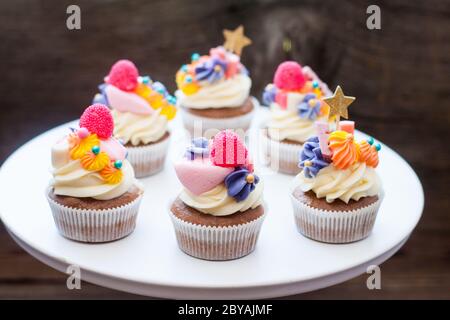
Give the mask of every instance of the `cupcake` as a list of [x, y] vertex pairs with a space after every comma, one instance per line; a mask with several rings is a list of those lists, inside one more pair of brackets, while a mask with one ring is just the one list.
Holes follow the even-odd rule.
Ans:
[[297, 174], [300, 170], [297, 165], [298, 154], [301, 150], [304, 143], [315, 134], [314, 121], [327, 118], [328, 107], [321, 99], [331, 94], [328, 88], [309, 67], [302, 67], [294, 61], [287, 61], [280, 64], [275, 73], [273, 83], [266, 86], [263, 96], [264, 104], [270, 107], [270, 117], [262, 131], [262, 147], [266, 164], [276, 171], [288, 174]]
[[195, 136], [203, 136], [210, 137], [221, 130], [228, 129], [240, 130], [244, 131], [248, 129], [255, 111], [254, 98], [249, 96], [252, 82], [245, 67], [240, 63], [240, 54], [243, 46], [250, 44], [250, 40], [243, 35], [243, 26], [233, 31], [224, 30], [226, 40], [225, 45], [210, 49], [209, 55], [192, 54], [191, 63], [183, 65], [176, 74], [176, 81], [178, 88], [176, 94], [182, 115], [183, 122], [186, 129]]
[[104, 83], [99, 86], [100, 92], [94, 98], [94, 103], [103, 103], [111, 108], [115, 126], [114, 133], [115, 137], [122, 140], [128, 151], [128, 158], [133, 167], [137, 178], [145, 177], [156, 173], [163, 169], [169, 144], [170, 133], [168, 129], [168, 122], [173, 119], [176, 113], [176, 98], [170, 95], [164, 85], [158, 81], [153, 82], [149, 76], [139, 76], [138, 70], [132, 62], [127, 60], [120, 60], [113, 65]]
[[265, 210], [263, 202], [263, 183], [255, 173], [246, 148], [237, 134], [227, 130], [217, 133], [210, 143], [206, 138], [195, 138], [186, 153], [184, 159], [175, 164], [175, 171], [184, 188], [170, 206], [170, 216], [173, 223], [178, 244], [181, 250], [190, 255], [199, 258], [209, 260], [227, 260], [240, 258], [250, 253], [254, 250], [265, 215]]
[[95, 104], [86, 109], [80, 119], [79, 126], [53, 146], [51, 151], [52, 169], [53, 178], [50, 183], [46, 193], [57, 229], [66, 238], [83, 242], [104, 242], [116, 240], [125, 237], [134, 230], [139, 207], [143, 194], [143, 189], [134, 176], [134, 169], [126, 159], [126, 149], [119, 141], [112, 137], [113, 129], [113, 121], [110, 111], [105, 105]]
[[[350, 121], [339, 121], [335, 127], [328, 132], [328, 123], [324, 122], [317, 123], [317, 135], [308, 139], [300, 155], [299, 166], [302, 170], [294, 179], [291, 191], [291, 196], [296, 224], [299, 232], [307, 237], [319, 241], [330, 243], [347, 243], [363, 239], [369, 235], [373, 227], [383, 196], [381, 181], [375, 170], [379, 162], [378, 155], [381, 145], [375, 144], [373, 139], [355, 141], [354, 134], [354, 123]], [[335, 110], [343, 110], [349, 105], [350, 100], [343, 95], [331, 103], [329, 108], [334, 109], [336, 103], [344, 106], [344, 109], [338, 106]]]

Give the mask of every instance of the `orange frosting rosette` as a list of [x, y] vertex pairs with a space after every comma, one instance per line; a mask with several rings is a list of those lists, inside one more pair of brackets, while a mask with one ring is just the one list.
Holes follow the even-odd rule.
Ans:
[[359, 145], [355, 143], [353, 135], [347, 132], [343, 131], [335, 131], [330, 134], [329, 139], [329, 147], [333, 153], [332, 158], [332, 162], [334, 166], [340, 169], [344, 170], [348, 168], [355, 163], [359, 159], [360, 149]]
[[375, 146], [371, 145], [370, 143], [365, 140], [359, 143], [360, 155], [360, 160], [361, 162], [365, 162], [368, 166], [374, 167], [374, 168], [378, 166], [379, 160], [378, 156], [378, 152]]

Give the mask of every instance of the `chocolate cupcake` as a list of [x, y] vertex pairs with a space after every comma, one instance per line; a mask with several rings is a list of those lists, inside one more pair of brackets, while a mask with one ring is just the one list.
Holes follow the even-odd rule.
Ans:
[[315, 134], [314, 121], [327, 118], [328, 110], [327, 104], [323, 103], [322, 98], [331, 94], [328, 88], [309, 67], [302, 67], [297, 63], [290, 60], [279, 65], [275, 73], [273, 83], [266, 86], [263, 96], [264, 104], [270, 107], [270, 119], [264, 126], [262, 132], [262, 147], [267, 165], [277, 171], [288, 174], [297, 174], [300, 170], [297, 164], [298, 155], [302, 148], [304, 142]]
[[168, 128], [168, 122], [173, 119], [176, 113], [176, 98], [170, 95], [162, 83], [152, 81], [149, 76], [139, 76], [138, 70], [132, 62], [127, 60], [120, 60], [113, 65], [109, 74], [105, 79], [105, 83], [99, 86], [101, 92], [95, 96], [94, 101], [108, 105], [112, 110], [115, 125], [114, 136], [122, 140], [129, 153], [128, 159], [134, 168], [136, 177], [140, 178], [154, 174], [163, 169], [168, 148], [170, 135]]
[[121, 143], [112, 137], [113, 129], [113, 121], [110, 111], [105, 105], [95, 104], [86, 109], [80, 119], [80, 129], [75, 129], [52, 147], [52, 179], [46, 193], [53, 215], [55, 223], [60, 233], [67, 238], [84, 242], [103, 242], [116, 240], [125, 237], [134, 230], [139, 207], [143, 194], [143, 189], [134, 176], [133, 168], [126, 158], [126, 150]]
[[196, 138], [188, 149], [184, 159], [174, 165], [177, 175], [184, 188], [180, 194], [170, 206], [170, 213], [179, 247], [184, 252], [195, 257], [208, 260], [227, 260], [240, 258], [250, 253], [254, 250], [266, 212], [263, 203], [263, 184], [253, 170], [253, 166], [250, 162], [246, 148], [241, 141], [238, 135], [229, 131], [222, 131], [216, 135], [210, 144], [206, 138]]
[[246, 131], [249, 127], [256, 108], [256, 100], [249, 95], [252, 82], [245, 67], [240, 62], [240, 54], [243, 46], [250, 44], [250, 40], [243, 35], [243, 26], [233, 31], [224, 30], [226, 40], [225, 45], [210, 49], [209, 55], [201, 55], [194, 53], [191, 58], [191, 63], [182, 66], [176, 75], [176, 81], [179, 89], [176, 94], [182, 115], [184, 126], [192, 135], [211, 137], [221, 130], [230, 129]]
[[[369, 235], [373, 227], [383, 196], [381, 182], [375, 170], [378, 164], [378, 152], [381, 147], [380, 143], [375, 145], [373, 138], [357, 142], [354, 138], [354, 123], [350, 121], [339, 121], [335, 129], [330, 133], [325, 130], [319, 130], [318, 135], [309, 139], [305, 144], [300, 156], [299, 166], [302, 170], [294, 179], [291, 192], [291, 196], [296, 224], [299, 232], [312, 239], [330, 243], [347, 243], [363, 239]], [[329, 102], [332, 110], [340, 112], [346, 109], [350, 103], [349, 97], [342, 96]], [[328, 127], [328, 123], [321, 124]]]

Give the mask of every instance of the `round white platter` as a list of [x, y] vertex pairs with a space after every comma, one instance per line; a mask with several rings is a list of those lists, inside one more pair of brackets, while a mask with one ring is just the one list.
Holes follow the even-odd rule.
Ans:
[[[259, 176], [265, 180], [265, 199], [269, 209], [255, 251], [246, 257], [233, 261], [215, 262], [199, 260], [185, 254], [179, 250], [167, 211], [170, 202], [182, 188], [170, 163], [180, 156], [188, 140], [178, 117], [173, 124], [171, 147], [165, 169], [156, 175], [142, 180], [146, 188], [135, 231], [129, 236], [119, 241], [102, 244], [83, 244], [63, 238], [57, 231], [44, 192], [50, 178], [50, 149], [53, 143], [68, 132], [68, 126], [76, 126], [76, 122], [65, 124], [42, 134], [25, 144], [10, 156], [0, 169], [0, 212], [2, 221], [15, 241], [34, 257], [64, 273], [69, 265], [80, 266], [82, 280], [115, 289], [148, 296], [181, 299], [249, 299], [278, 297], [310, 291], [340, 283], [364, 273], [369, 265], [379, 265], [394, 254], [406, 241], [421, 217], [424, 203], [424, 196], [421, 184], [413, 170], [401, 157], [384, 144], [380, 153], [380, 164], [377, 169], [383, 183], [385, 194], [372, 234], [364, 240], [350, 244], [338, 245], [320, 243], [301, 236], [296, 230], [289, 196], [289, 188], [292, 176], [277, 174], [267, 168], [258, 166], [257, 143], [250, 144]], [[267, 113], [261, 109], [255, 118], [253, 129], [254, 134]], [[357, 138], [368, 137], [360, 132], [356, 132]]]

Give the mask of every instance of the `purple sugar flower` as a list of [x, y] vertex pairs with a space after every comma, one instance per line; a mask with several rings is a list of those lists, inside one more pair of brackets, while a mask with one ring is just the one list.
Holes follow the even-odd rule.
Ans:
[[238, 167], [236, 170], [226, 176], [225, 183], [229, 196], [234, 198], [238, 202], [245, 200], [254, 189], [256, 185], [259, 181], [259, 177], [252, 173], [251, 173], [246, 169], [242, 167]]
[[206, 138], [202, 137], [198, 137], [200, 138], [196, 138], [192, 139], [192, 143], [191, 144], [187, 149], [185, 155], [185, 157], [189, 160], [193, 160], [197, 158], [207, 158], [209, 155], [209, 142]]
[[321, 103], [320, 101], [314, 93], [310, 93], [306, 95], [305, 96], [300, 104], [299, 103], [298, 110], [299, 114], [301, 118], [306, 118], [310, 120], [315, 120], [318, 116], [320, 113], [321, 107]]
[[195, 77], [197, 81], [201, 81], [205, 80], [211, 83], [215, 82], [223, 78], [225, 74], [226, 68], [226, 63], [222, 60], [218, 58], [212, 58], [200, 64], [195, 68]]
[[263, 102], [265, 106], [270, 106], [274, 101], [275, 103], [276, 92], [277, 94], [277, 88], [272, 84], [270, 84], [266, 86], [263, 93]]
[[105, 90], [107, 86], [107, 84], [103, 83], [98, 86], [99, 91], [100, 92], [95, 95], [93, 100], [92, 102], [93, 104], [98, 103], [105, 104], [103, 105], [109, 106], [108, 100], [107, 97]]
[[320, 149], [318, 137], [312, 137], [304, 144], [303, 149], [300, 154], [299, 167], [303, 169], [304, 175], [308, 178], [315, 177], [320, 170], [329, 165], [329, 163], [323, 157]]

